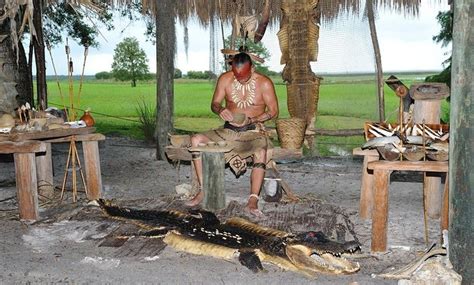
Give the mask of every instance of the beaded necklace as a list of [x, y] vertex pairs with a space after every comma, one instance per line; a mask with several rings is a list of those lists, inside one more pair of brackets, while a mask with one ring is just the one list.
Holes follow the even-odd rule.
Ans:
[[232, 99], [237, 105], [237, 107], [243, 109], [254, 104], [256, 86], [255, 79], [252, 73], [250, 80], [243, 84], [241, 83], [234, 77], [234, 80], [232, 84], [232, 91], [231, 95]]

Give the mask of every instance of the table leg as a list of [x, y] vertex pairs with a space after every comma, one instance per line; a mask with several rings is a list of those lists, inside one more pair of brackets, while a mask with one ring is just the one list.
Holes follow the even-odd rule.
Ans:
[[372, 229], [371, 250], [374, 252], [382, 252], [386, 251], [387, 245], [387, 233], [388, 211], [388, 196], [389, 178], [391, 171], [387, 170], [383, 170], [375, 169], [374, 172], [374, 191], [374, 208], [372, 214]]
[[26, 220], [37, 220], [39, 216], [38, 211], [37, 179], [35, 159], [35, 153], [15, 153], [14, 158], [16, 178], [16, 184], [20, 218]]
[[96, 141], [83, 141], [82, 144], [83, 145], [84, 163], [86, 180], [88, 193], [87, 194], [87, 198], [92, 201], [101, 197], [102, 185], [101, 175], [100, 160], [98, 142]]
[[372, 161], [380, 160], [378, 156], [365, 155], [363, 161], [362, 174], [360, 203], [360, 207], [359, 214], [362, 219], [366, 219], [370, 218], [372, 212], [373, 206], [373, 178], [374, 180], [373, 170], [369, 170], [367, 167], [367, 164]]
[[37, 180], [38, 184], [38, 189], [41, 190], [41, 194], [52, 199], [54, 192], [53, 169], [51, 147], [51, 143], [46, 143], [46, 153], [40, 153], [36, 157]]
[[443, 205], [441, 219], [441, 231], [446, 229], [447, 230], [449, 226], [449, 181], [448, 176], [449, 178], [449, 173], [446, 173], [446, 177], [445, 181], [443, 197]]
[[438, 175], [438, 173], [426, 172], [424, 174], [423, 190], [425, 194], [425, 200], [426, 210], [429, 217], [435, 219], [439, 219], [440, 215], [442, 203], [442, 194], [440, 184], [441, 186], [441, 179]]

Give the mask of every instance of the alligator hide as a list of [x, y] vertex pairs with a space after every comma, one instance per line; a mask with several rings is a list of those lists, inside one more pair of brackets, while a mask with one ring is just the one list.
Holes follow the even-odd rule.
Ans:
[[295, 234], [260, 226], [241, 218], [232, 218], [222, 224], [212, 212], [202, 211], [195, 211], [191, 212], [143, 210], [117, 206], [108, 201], [100, 199], [98, 202], [104, 213], [111, 218], [132, 222], [142, 228], [136, 235], [160, 238], [167, 244], [178, 250], [200, 255], [205, 255], [230, 260], [237, 258], [241, 264], [256, 272], [263, 270], [263, 262], [274, 264], [286, 270], [294, 271], [314, 278], [318, 273], [341, 274], [353, 273], [359, 270], [359, 264], [351, 262], [340, 255], [347, 253], [352, 253], [359, 250], [359, 244], [354, 241], [341, 243], [329, 240], [320, 232], [311, 231]]
[[279, 41], [282, 54], [281, 59], [281, 64], [286, 64], [282, 73], [283, 80], [287, 83], [287, 97], [288, 110], [291, 116], [306, 119], [308, 129], [314, 129], [315, 115], [318, 103], [320, 78], [315, 75], [311, 69], [310, 62], [317, 60], [318, 51], [319, 25], [319, 13], [317, 7], [319, 0], [282, 0], [282, 7], [283, 16], [278, 34]]

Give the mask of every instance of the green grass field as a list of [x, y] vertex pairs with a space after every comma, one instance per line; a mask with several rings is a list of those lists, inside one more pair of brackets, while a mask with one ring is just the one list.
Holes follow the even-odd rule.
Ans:
[[[78, 95], [79, 83], [74, 82], [75, 106], [79, 109], [91, 108], [98, 131], [106, 134], [115, 133], [142, 139], [143, 135], [139, 129], [137, 107], [142, 100], [154, 107], [156, 103], [156, 83], [138, 83], [137, 87], [132, 88], [129, 82], [109, 82], [93, 80], [88, 80], [83, 83], [80, 99]], [[331, 129], [362, 129], [365, 121], [378, 120], [378, 113], [374, 75], [327, 75], [322, 82], [320, 90], [316, 128]], [[175, 81], [174, 122], [174, 128], [189, 132], [198, 132], [219, 126], [223, 123], [211, 112], [209, 107], [214, 85], [213, 81], [180, 79]], [[317, 138], [318, 152], [323, 155], [343, 154], [364, 141], [362, 136], [344, 138], [336, 137], [323, 137]], [[60, 107], [64, 104], [69, 106], [68, 81], [60, 81], [62, 99], [56, 81], [48, 81], [48, 101], [50, 106]], [[386, 117], [391, 121], [396, 121], [396, 112], [398, 104], [398, 100], [393, 91], [385, 87], [385, 103]], [[289, 117], [286, 99], [286, 87], [279, 78], [274, 78], [275, 88], [278, 97], [281, 118]], [[414, 82], [422, 81], [428, 74], [419, 74], [396, 75], [408, 86]], [[78, 110], [79, 116], [83, 112]]]

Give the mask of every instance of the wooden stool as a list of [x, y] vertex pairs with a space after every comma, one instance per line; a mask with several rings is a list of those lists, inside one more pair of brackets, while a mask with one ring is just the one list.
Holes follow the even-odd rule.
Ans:
[[13, 153], [14, 156], [17, 196], [19, 207], [19, 215], [20, 219], [29, 220], [37, 220], [39, 216], [38, 211], [37, 174], [35, 160], [35, 153], [47, 151], [46, 144], [39, 141], [24, 141], [20, 142], [4, 141], [0, 143], [0, 153], [4, 153], [6, 154]]
[[[395, 170], [430, 172], [448, 172], [448, 161], [372, 161], [374, 162], [369, 162], [367, 168], [374, 171], [374, 186], [373, 194], [374, 208], [372, 214], [372, 229], [371, 250], [374, 252], [381, 252], [386, 251], [387, 245], [388, 204], [388, 199], [389, 181], [391, 172]], [[447, 196], [444, 201], [441, 225], [443, 227], [447, 227], [448, 215]], [[448, 195], [449, 189], [448, 182], [445, 185], [445, 195]]]
[[362, 171], [360, 202], [360, 206], [359, 215], [362, 219], [370, 219], [373, 207], [373, 171], [367, 168], [368, 163], [374, 161], [379, 161], [379, 154], [377, 150], [373, 149], [362, 150], [359, 146], [359, 148], [353, 148], [353, 155], [362, 156], [364, 157]]

